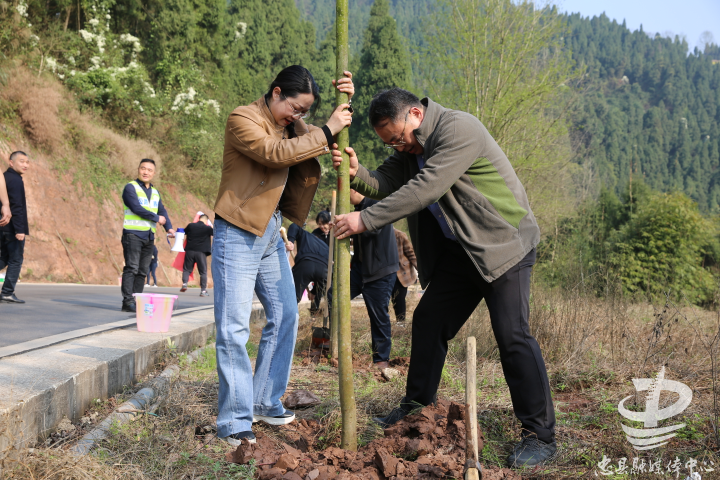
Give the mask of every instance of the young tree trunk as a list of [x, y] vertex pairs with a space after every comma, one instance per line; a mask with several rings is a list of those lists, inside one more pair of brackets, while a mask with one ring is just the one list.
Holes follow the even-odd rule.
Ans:
[[[334, 294], [338, 304], [339, 384], [342, 420], [341, 448], [353, 451], [357, 450], [356, 406], [354, 392], [351, 339], [350, 296], [350, 261], [349, 238], [338, 241], [336, 262], [338, 266]], [[348, 0], [336, 0], [336, 79], [341, 79], [348, 68]], [[338, 170], [338, 210], [340, 214], [350, 213], [350, 200], [349, 159], [344, 149], [349, 146], [349, 133], [346, 127], [335, 138], [343, 157], [343, 162]], [[338, 104], [347, 103], [348, 95], [336, 90], [336, 99]]]

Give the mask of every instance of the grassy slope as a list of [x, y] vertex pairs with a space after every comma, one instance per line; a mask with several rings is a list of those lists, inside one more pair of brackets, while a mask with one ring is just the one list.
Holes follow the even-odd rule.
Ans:
[[[0, 86], [0, 165], [4, 171], [9, 154], [16, 149], [26, 151], [31, 157], [31, 168], [25, 179], [31, 235], [27, 244], [21, 280], [38, 282], [80, 282], [99, 284], [117, 284], [118, 271], [123, 265], [122, 249], [120, 244], [123, 210], [120, 195], [124, 184], [136, 177], [137, 165], [141, 158], [152, 158], [159, 162], [159, 172], [154, 183], [158, 188], [175, 227], [183, 227], [191, 221], [198, 210], [211, 213], [210, 206], [187, 192], [180, 186], [167, 181], [158, 147], [146, 141], [129, 138], [107, 127], [90, 113], [81, 113], [71, 93], [53, 78], [38, 78], [22, 67], [16, 67], [10, 74], [6, 83]], [[175, 256], [164, 241], [158, 241], [160, 259], [170, 279], [158, 268], [159, 284], [177, 283], [180, 277], [169, 268]], [[64, 240], [80, 272], [73, 267], [60, 239]]]
[[[682, 462], [683, 479], [687, 474], [686, 461], [695, 458], [700, 466], [720, 465], [712, 423], [718, 412], [713, 403], [713, 370], [704, 341], [719, 330], [716, 315], [670, 305], [657, 309], [652, 305], [629, 305], [620, 301], [583, 298], [568, 291], [566, 295], [550, 294], [534, 286], [530, 317], [533, 334], [539, 339], [549, 370], [557, 416], [558, 458], [548, 467], [522, 473], [523, 478], [542, 479], [595, 478], [594, 472], [605, 454], [615, 466], [625, 456], [629, 472], [634, 458], [646, 460], [646, 474], [606, 476], [602, 478], [628, 478], [659, 479], [671, 476], [647, 474], [647, 461], [662, 459], [663, 469], [678, 456]], [[147, 416], [120, 429], [101, 446], [99, 455], [81, 460], [67, 479], [84, 478], [84, 471], [99, 479], [252, 478], [253, 469], [224, 462], [228, 447], [213, 436], [217, 408], [217, 378], [214, 353], [210, 349], [199, 362], [184, 368], [159, 416]], [[480, 427], [486, 441], [480, 459], [487, 466], [501, 466], [520, 434], [489, 326], [486, 308], [482, 304], [451, 343], [438, 397], [463, 402], [464, 382], [465, 336], [474, 335], [478, 340], [478, 407]], [[667, 377], [691, 386], [694, 397], [690, 407], [664, 424], [687, 423], [665, 447], [647, 452], [634, 451], [619, 428], [624, 419], [617, 414], [617, 402], [634, 393], [631, 378], [651, 378], [664, 363]], [[303, 309], [289, 390], [310, 389], [323, 400], [319, 406], [297, 413], [299, 418], [319, 420], [323, 428], [316, 440], [315, 449], [339, 444], [340, 417], [336, 370], [324, 357], [312, 362], [307, 355], [312, 325], [316, 324]], [[403, 376], [386, 383], [368, 367], [370, 360], [369, 320], [364, 308], [353, 309], [353, 339], [356, 397], [358, 404], [358, 433], [361, 446], [384, 434], [369, 420], [373, 416], [386, 413], [403, 397], [405, 380]], [[41, 474], [62, 469], [76, 462], [61, 449], [71, 438], [51, 448], [38, 449], [21, 461], [28, 467], [14, 470], [12, 479], [46, 478]], [[393, 326], [393, 358], [409, 355], [411, 324]], [[254, 429], [282, 442], [287, 435], [283, 428], [257, 424]], [[263, 323], [254, 323], [248, 351], [255, 356]], [[666, 392], [661, 398], [661, 408], [677, 399]], [[408, 309], [415, 309], [418, 293], [410, 292]], [[637, 410], [644, 410], [644, 398], [641, 394]], [[718, 478], [709, 471], [702, 479]]]

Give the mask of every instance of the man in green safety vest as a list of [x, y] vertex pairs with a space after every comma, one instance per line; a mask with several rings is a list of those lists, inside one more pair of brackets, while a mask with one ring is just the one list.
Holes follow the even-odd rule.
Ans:
[[159, 192], [150, 183], [156, 173], [156, 166], [153, 159], [142, 159], [138, 169], [138, 178], [125, 186], [122, 196], [124, 205], [124, 217], [122, 242], [125, 264], [123, 271], [121, 289], [123, 300], [121, 310], [127, 312], [136, 312], [136, 304], [132, 293], [142, 293], [149, 268], [152, 259], [156, 228], [157, 224], [163, 225], [169, 236], [174, 237], [174, 230], [161, 200]]

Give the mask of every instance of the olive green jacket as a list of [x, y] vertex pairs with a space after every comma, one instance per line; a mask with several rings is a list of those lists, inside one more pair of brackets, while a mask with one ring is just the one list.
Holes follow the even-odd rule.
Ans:
[[429, 282], [436, 262], [442, 250], [435, 235], [420, 235], [425, 231], [419, 223], [418, 212], [437, 201], [453, 233], [486, 281], [492, 282], [520, 261], [540, 242], [540, 231], [530, 207], [526, 193], [509, 160], [481, 122], [471, 114], [445, 108], [426, 97], [422, 102], [426, 107], [422, 124], [413, 132], [424, 149], [425, 167], [420, 171], [416, 155], [396, 151], [374, 172], [360, 167], [350, 186], [367, 197], [383, 200], [361, 212], [362, 221], [371, 232], [407, 216], [410, 235], [417, 257], [420, 282], [424, 288]]

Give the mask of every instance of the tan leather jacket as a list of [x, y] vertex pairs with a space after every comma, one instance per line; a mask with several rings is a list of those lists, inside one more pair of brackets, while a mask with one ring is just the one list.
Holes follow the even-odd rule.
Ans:
[[296, 138], [288, 138], [288, 130], [276, 123], [263, 97], [249, 105], [236, 108], [230, 115], [226, 125], [222, 175], [214, 211], [229, 223], [262, 237], [275, 210], [279, 208], [284, 217], [301, 226], [306, 222], [320, 179], [321, 168], [316, 156], [329, 152], [326, 136], [321, 128], [306, 124], [300, 119], [295, 122]]
[[399, 269], [397, 273], [398, 278], [404, 287], [408, 287], [417, 281], [417, 275], [416, 271], [417, 263], [415, 254], [411, 243], [406, 234], [398, 229], [394, 229], [398, 251], [399, 265]]

